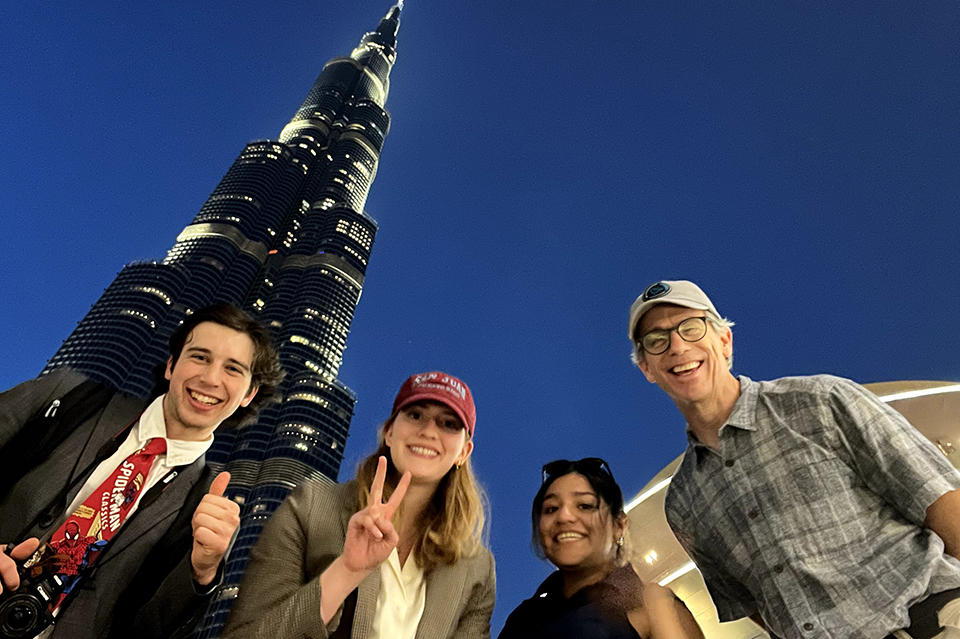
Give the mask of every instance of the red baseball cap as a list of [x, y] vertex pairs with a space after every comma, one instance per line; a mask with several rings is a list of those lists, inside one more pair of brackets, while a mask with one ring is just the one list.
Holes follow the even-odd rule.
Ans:
[[437, 371], [433, 371], [413, 375], [404, 382], [397, 395], [393, 407], [393, 413], [413, 403], [420, 401], [435, 401], [443, 404], [453, 410], [464, 423], [471, 438], [474, 433], [476, 418], [476, 410], [470, 389], [463, 381], [451, 375]]

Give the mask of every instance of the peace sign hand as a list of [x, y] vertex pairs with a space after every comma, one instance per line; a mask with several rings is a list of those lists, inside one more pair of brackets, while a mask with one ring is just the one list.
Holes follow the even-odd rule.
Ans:
[[349, 521], [343, 553], [341, 557], [345, 567], [352, 572], [368, 572], [378, 567], [388, 557], [399, 541], [399, 536], [391, 520], [406, 492], [412, 476], [409, 471], [404, 474], [387, 503], [382, 503], [383, 487], [385, 482], [387, 461], [382, 455], [378, 461], [377, 470], [371, 488], [369, 504], [362, 510], [354, 514]]

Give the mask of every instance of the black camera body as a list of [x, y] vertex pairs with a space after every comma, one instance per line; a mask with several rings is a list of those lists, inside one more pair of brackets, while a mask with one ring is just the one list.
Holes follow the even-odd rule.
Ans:
[[21, 583], [16, 591], [4, 590], [0, 596], [0, 639], [29, 639], [34, 637], [53, 622], [52, 605], [63, 590], [64, 582], [58, 575], [41, 572], [31, 577], [31, 570], [20, 569]]

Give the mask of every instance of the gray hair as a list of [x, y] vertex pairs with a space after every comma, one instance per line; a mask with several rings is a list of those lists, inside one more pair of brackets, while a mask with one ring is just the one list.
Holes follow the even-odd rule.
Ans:
[[[712, 313], [707, 312], [706, 317], [707, 321], [711, 324], [718, 333], [725, 329], [729, 329], [734, 326], [734, 322], [726, 318], [715, 317]], [[644, 358], [644, 352], [640, 344], [639, 340], [634, 340], [631, 355], [631, 360], [638, 368], [640, 363]], [[728, 368], [732, 370], [733, 360], [733, 356], [731, 351], [731, 355], [725, 357]], [[637, 325], [639, 328], [639, 319]]]

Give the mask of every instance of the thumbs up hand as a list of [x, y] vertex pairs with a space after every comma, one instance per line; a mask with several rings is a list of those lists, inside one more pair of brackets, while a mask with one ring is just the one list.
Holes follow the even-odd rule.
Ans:
[[223, 496], [225, 490], [230, 480], [230, 473], [222, 472], [213, 480], [208, 494], [204, 496], [197, 508], [192, 519], [193, 537], [191, 560], [194, 581], [203, 586], [209, 585], [216, 575], [217, 569], [227, 550], [230, 540], [240, 521], [239, 517], [240, 509], [239, 505]]

